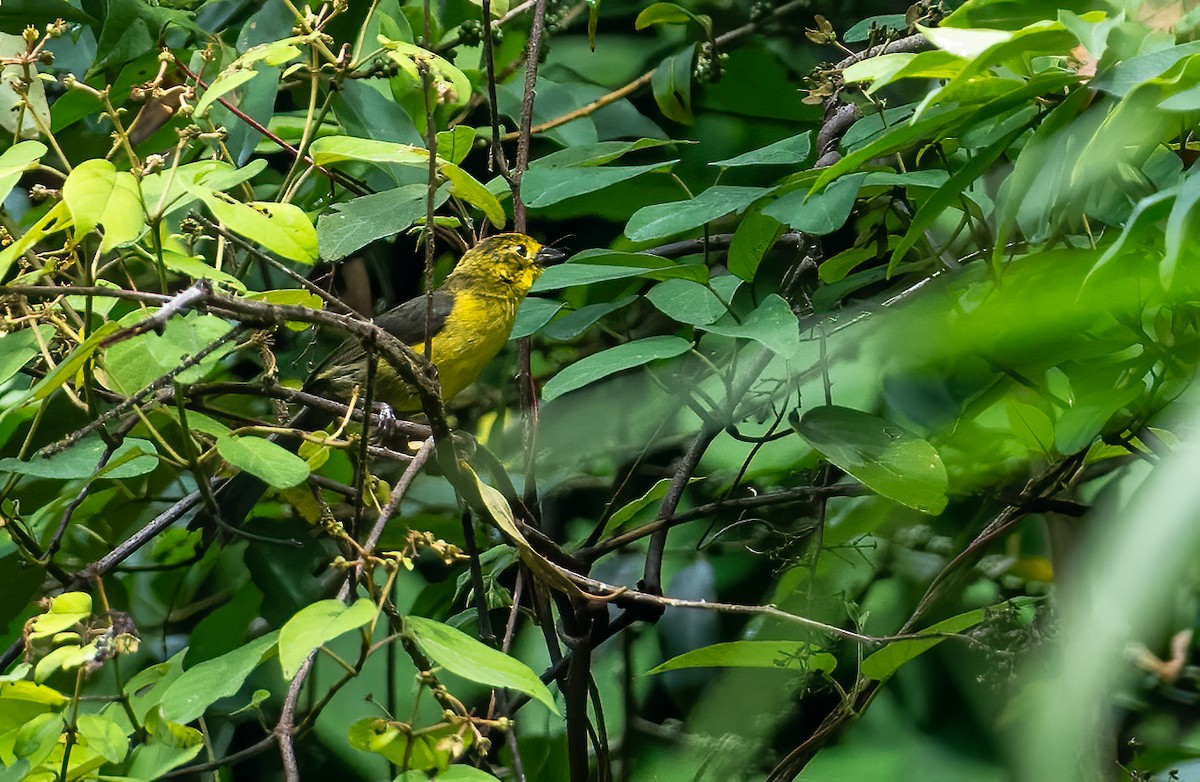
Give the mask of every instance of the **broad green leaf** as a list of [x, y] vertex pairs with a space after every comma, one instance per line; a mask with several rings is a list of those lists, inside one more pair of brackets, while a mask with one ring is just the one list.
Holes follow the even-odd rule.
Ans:
[[544, 167], [572, 167], [599, 166], [613, 161], [628, 153], [661, 146], [690, 143], [684, 140], [643, 138], [635, 141], [606, 141], [567, 147], [539, 158], [530, 162], [530, 171]]
[[743, 280], [752, 280], [763, 258], [785, 231], [787, 227], [775, 219], [762, 213], [762, 209], [757, 205], [747, 211], [737, 228], [727, 254], [727, 264], [730, 272]]
[[548, 206], [567, 199], [590, 193], [633, 178], [645, 173], [668, 168], [678, 161], [671, 160], [660, 163], [655, 163], [639, 166], [540, 167], [530, 168], [521, 179], [521, 194], [527, 206], [537, 208]]
[[806, 132], [778, 141], [764, 147], [741, 154], [734, 157], [710, 163], [709, 165], [726, 168], [761, 165], [798, 165], [808, 161], [812, 150], [812, 131]]
[[213, 82], [196, 103], [194, 116], [202, 117], [210, 106], [223, 96], [250, 81], [261, 72], [256, 69], [250, 68], [225, 69]]
[[[150, 386], [153, 382], [178, 369], [186, 356], [195, 356], [214, 342], [227, 335], [230, 329], [229, 322], [216, 316], [191, 313], [184, 316], [171, 318], [159, 334], [150, 331], [116, 343], [108, 348], [103, 355], [102, 363], [105, 371], [103, 379], [109, 388], [130, 395]], [[203, 360], [178, 374], [177, 379], [184, 383], [199, 382], [236, 346], [228, 344], [217, 349]], [[138, 323], [151, 314], [147, 311], [139, 311], [121, 320], [121, 326], [128, 326]]]
[[868, 40], [871, 29], [896, 31], [901, 32], [908, 30], [910, 26], [904, 14], [888, 14], [869, 17], [858, 22], [843, 33], [842, 40], [847, 43], [860, 43]]
[[1007, 42], [1014, 38], [1015, 33], [1002, 30], [984, 29], [925, 27], [918, 24], [917, 28], [934, 46], [963, 58], [973, 59], [999, 44]]
[[340, 635], [368, 624], [376, 615], [376, 608], [370, 600], [360, 599], [348, 606], [340, 600], [331, 599], [318, 601], [307, 606], [295, 615], [280, 629], [278, 638], [279, 658], [285, 680], [292, 680], [308, 656], [315, 649]]
[[241, 280], [229, 273], [213, 267], [203, 258], [199, 256], [189, 256], [169, 250], [164, 250], [162, 257], [164, 267], [171, 271], [185, 276], [193, 280], [204, 279], [219, 283], [239, 292], [246, 292], [246, 286]]
[[[158, 708], [149, 711], [145, 726], [149, 734], [148, 739], [134, 747], [126, 774], [130, 779], [153, 780], [162, 778], [167, 772], [195, 758], [203, 750], [204, 740], [201, 732], [160, 716]], [[214, 687], [225, 683], [216, 681]]]
[[[945, 638], [916, 639], [896, 641], [873, 653], [863, 660], [861, 674], [866, 678], [881, 681], [887, 679], [906, 663], [945, 640]], [[919, 632], [918, 635], [945, 635], [959, 633], [977, 625], [987, 618], [987, 609], [977, 609], [939, 622]]]
[[517, 339], [531, 335], [539, 331], [543, 327], [565, 306], [563, 302], [535, 297], [527, 297], [521, 303], [515, 323], [509, 339]]
[[450, 130], [436, 133], [436, 147], [438, 157], [456, 165], [460, 164], [466, 157], [474, 145], [476, 134], [474, 129], [466, 125], [458, 125]]
[[323, 166], [346, 161], [359, 161], [381, 163], [390, 163], [411, 166], [426, 166], [428, 161], [428, 152], [423, 148], [411, 145], [345, 136], [325, 136], [315, 140], [310, 147], [310, 153], [317, 165]]
[[435, 88], [438, 93], [439, 103], [455, 108], [465, 106], [472, 94], [471, 82], [461, 70], [444, 58], [416, 44], [405, 41], [391, 40], [381, 36], [377, 39], [393, 61], [400, 66], [401, 76], [406, 77], [405, 84], [417, 89], [422, 83], [421, 68], [426, 67], [435, 82]]
[[364, 751], [379, 754], [398, 767], [412, 769], [396, 779], [400, 782], [407, 782], [410, 777], [415, 782], [428, 779], [423, 771], [438, 770], [437, 780], [443, 778], [441, 771], [463, 766], [450, 766], [451, 762], [470, 746], [474, 733], [470, 731], [461, 731], [456, 725], [447, 725], [425, 730], [415, 736], [395, 723], [382, 718], [367, 717], [350, 724], [347, 737], [349, 745]]
[[890, 277], [903, 258], [946, 209], [959, 202], [968, 186], [982, 175], [1009, 147], [1026, 128], [1022, 125], [986, 148], [977, 152], [926, 200], [919, 207], [904, 235], [897, 244], [889, 262], [888, 272]]
[[853, 208], [866, 174], [859, 173], [844, 176], [823, 190], [810, 192], [802, 189], [792, 191], [762, 209], [763, 214], [804, 233], [823, 235], [833, 232], [844, 224]]
[[[31, 620], [27, 632], [27, 638], [31, 640], [50, 637], [90, 618], [92, 611], [92, 600], [90, 595], [84, 592], [66, 592], [51, 598], [48, 610]], [[5, 692], [0, 686], [0, 696]]]
[[85, 745], [102, 756], [108, 763], [120, 763], [129, 751], [129, 740], [124, 730], [112, 720], [104, 716], [95, 714], [80, 714], [77, 719], [76, 727]]
[[870, 247], [854, 247], [846, 250], [821, 263], [819, 270], [819, 276], [822, 282], [827, 284], [837, 282], [843, 279], [852, 271], [866, 261], [877, 257], [878, 249], [870, 245]]
[[940, 513], [947, 504], [948, 476], [939, 454], [930, 443], [875, 415], [839, 406], [823, 406], [809, 409], [793, 426], [808, 443], [831, 462], [879, 494], [916, 510], [933, 515]]
[[1164, 288], [1169, 290], [1172, 286], [1180, 259], [1186, 246], [1193, 241], [1194, 235], [1189, 229], [1194, 223], [1192, 216], [1195, 206], [1200, 200], [1200, 176], [1193, 175], [1184, 180], [1180, 187], [1166, 224], [1165, 235], [1165, 250], [1160, 267], [1160, 279]]
[[0, 279], [4, 278], [15, 261], [38, 243], [50, 235], [64, 230], [72, 224], [70, 210], [65, 201], [60, 201], [51, 208], [32, 226], [24, 233], [0, 252]]
[[20, 142], [8, 148], [0, 156], [0, 202], [5, 199], [20, 179], [24, 172], [34, 168], [47, 151], [46, 145], [38, 141], [30, 140]]
[[1124, 97], [1140, 86], [1162, 75], [1184, 60], [1194, 55], [1200, 54], [1200, 41], [1194, 41], [1164, 48], [1134, 57], [1119, 63], [1099, 74], [1087, 85], [1092, 89], [1120, 97]]
[[275, 647], [279, 633], [271, 632], [221, 656], [204, 661], [185, 671], [169, 684], [161, 697], [162, 717], [171, 722], [186, 724], [200, 718], [212, 704], [221, 699], [236, 694], [252, 671], [257, 668]]
[[[34, 457], [26, 461], [11, 457], [0, 459], [0, 471], [56, 480], [69, 480], [89, 478], [96, 474], [99, 460], [107, 446], [99, 436], [88, 436], [67, 449], [48, 457]], [[128, 478], [152, 472], [158, 465], [157, 450], [150, 441], [137, 438], [126, 438], [110, 458], [103, 474], [106, 478]]]
[[637, 295], [631, 295], [611, 301], [604, 301], [582, 307], [552, 321], [542, 331], [543, 335], [550, 339], [569, 341], [575, 339], [605, 317], [637, 301]]
[[532, 292], [539, 293], [619, 279], [642, 277], [658, 280], [680, 278], [704, 282], [708, 280], [708, 270], [706, 266], [683, 264], [657, 256], [641, 253], [631, 253], [601, 250], [589, 250], [575, 255], [569, 263], [553, 266], [546, 270], [532, 288]]
[[315, 263], [319, 259], [317, 232], [307, 214], [295, 204], [264, 201], [245, 203], [231, 198], [219, 190], [199, 193], [215, 218], [231, 231], [286, 259], [309, 264]]
[[670, 478], [663, 478], [658, 481], [642, 495], [618, 509], [608, 520], [604, 528], [604, 535], [618, 529], [637, 516], [640, 512], [661, 501], [666, 494], [672, 482]]
[[663, 24], [673, 24], [694, 22], [702, 29], [707, 37], [712, 38], [712, 21], [707, 15], [699, 15], [680, 5], [669, 2], [655, 2], [643, 9], [635, 20], [635, 30], [641, 30], [654, 25]]
[[720, 667], [771, 668], [790, 671], [831, 672], [836, 666], [836, 658], [814, 644], [798, 641], [743, 640], [713, 644], [681, 654], [651, 669], [647, 674], [655, 674], [673, 670]]
[[310, 470], [306, 461], [281, 446], [262, 437], [250, 436], [224, 436], [217, 438], [216, 444], [218, 453], [231, 464], [256, 476], [272, 487], [282, 489], [298, 485], [308, 478]]
[[101, 246], [101, 252], [135, 241], [145, 229], [146, 220], [136, 179], [128, 171], [118, 171], [112, 163], [103, 159], [92, 159], [83, 162], [72, 171], [63, 185], [63, 197], [71, 212], [77, 236], [81, 237], [100, 225], [104, 226], [104, 237]]
[[40, 354], [39, 335], [42, 342], [48, 344], [55, 332], [54, 327], [48, 324], [0, 334], [0, 384], [4, 384], [32, 359]]
[[102, 341], [119, 328], [117, 323], [108, 320], [98, 328], [82, 343], [32, 387], [21, 394], [14, 400], [8, 401], [8, 408], [0, 414], [0, 420], [9, 412], [27, 404], [43, 399], [75, 376], [92, 356]]
[[496, 777], [478, 768], [462, 764], [456, 764], [440, 772], [435, 776], [436, 782], [500, 782]]
[[0, 33], [0, 58], [5, 64], [0, 67], [0, 126], [5, 130], [10, 141], [16, 142], [23, 138], [31, 138], [42, 134], [42, 129], [51, 127], [51, 113], [47, 102], [45, 82], [40, 78], [36, 61], [31, 62], [26, 58], [29, 48], [21, 35]]
[[[317, 232], [321, 259], [329, 261], [338, 261], [376, 240], [397, 235], [425, 217], [427, 185], [412, 184], [334, 204], [331, 210], [318, 217]], [[445, 188], [438, 188], [435, 199], [435, 208], [440, 207], [450, 195]]]
[[690, 280], [673, 279], [658, 283], [646, 293], [646, 297], [660, 312], [681, 323], [703, 326], [714, 322], [727, 313], [727, 306], [707, 286]]
[[554, 713], [558, 713], [553, 696], [532, 670], [525, 664], [486, 645], [466, 634], [441, 622], [411, 615], [404, 618], [404, 630], [430, 659], [451, 672], [468, 680], [494, 687], [510, 689], [527, 694], [545, 705]]
[[497, 228], [503, 228], [507, 218], [503, 207], [497, 198], [484, 185], [458, 166], [448, 163], [443, 163], [438, 166], [438, 172], [450, 182], [451, 191], [455, 196], [480, 209], [492, 224]]
[[625, 235], [634, 242], [643, 242], [664, 238], [697, 228], [707, 223], [732, 213], [739, 213], [756, 200], [769, 192], [770, 188], [714, 185], [690, 200], [651, 205], [638, 210], [629, 220], [625, 229]]
[[690, 124], [694, 121], [691, 106], [691, 97], [693, 66], [696, 50], [696, 45], [689, 45], [681, 51], [665, 59], [654, 71], [651, 78], [651, 85], [654, 97], [663, 115], [670, 119], [683, 124]]
[[94, 642], [86, 645], [81, 645], [77, 643], [69, 643], [56, 647], [37, 662], [34, 671], [34, 682], [43, 683], [51, 676], [60, 671], [70, 671], [96, 660], [100, 653]]
[[802, 354], [797, 317], [785, 300], [776, 294], [769, 294], [760, 305], [739, 323], [730, 316], [719, 321], [700, 327], [705, 331], [728, 337], [748, 339], [758, 342], [783, 358], [790, 360], [798, 360]]
[[548, 401], [621, 371], [644, 365], [657, 360], [678, 356], [691, 349], [692, 343], [688, 340], [673, 336], [656, 336], [629, 342], [582, 358], [562, 370], [543, 387], [543, 398]]

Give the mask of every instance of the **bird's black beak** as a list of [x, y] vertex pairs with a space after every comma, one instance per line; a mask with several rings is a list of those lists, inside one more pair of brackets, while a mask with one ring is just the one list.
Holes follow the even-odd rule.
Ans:
[[565, 253], [555, 248], [547, 246], [542, 246], [536, 255], [535, 260], [540, 266], [545, 267], [564, 261], [567, 257]]

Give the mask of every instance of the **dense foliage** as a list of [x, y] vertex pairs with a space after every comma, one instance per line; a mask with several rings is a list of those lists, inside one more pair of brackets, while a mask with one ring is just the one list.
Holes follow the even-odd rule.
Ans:
[[[1200, 14], [1177, 2], [988, 0], [827, 8], [801, 1], [385, 0], [298, 5], [289, 0], [6, 0], [0, 10], [0, 218], [0, 781], [175, 777], [604, 780], [1200, 779], [1192, 647], [1199, 465], [1186, 400], [1200, 355], [1193, 129], [1200, 112]], [[423, 357], [370, 326], [369, 316], [431, 287], [479, 236], [522, 230], [571, 251], [523, 303], [512, 344], [473, 387], [443, 406]], [[319, 400], [299, 390], [312, 367], [346, 337], [420, 387], [425, 414], [410, 424], [374, 414], [373, 373], [354, 399]], [[272, 486], [243, 525], [217, 515], [212, 491], [239, 469]], [[276, 441], [299, 404], [323, 406], [339, 420], [292, 452]]]

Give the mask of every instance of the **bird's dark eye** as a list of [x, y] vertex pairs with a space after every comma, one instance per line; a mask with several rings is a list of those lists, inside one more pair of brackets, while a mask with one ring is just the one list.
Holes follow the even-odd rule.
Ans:
[[527, 257], [528, 251], [525, 245], [518, 244], [515, 248], [516, 253], [523, 258]]

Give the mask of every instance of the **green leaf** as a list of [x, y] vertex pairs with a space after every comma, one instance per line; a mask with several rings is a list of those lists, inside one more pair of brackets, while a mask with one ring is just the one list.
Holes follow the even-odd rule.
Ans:
[[[451, 762], [472, 744], [473, 731], [462, 732], [456, 725], [445, 725], [425, 730], [414, 736], [411, 731], [385, 719], [368, 717], [352, 723], [348, 731], [347, 739], [350, 746], [380, 755], [396, 766], [411, 769], [406, 773], [396, 778], [396, 782], [424, 782], [429, 779], [423, 772], [427, 770], [446, 770], [463, 766], [450, 766]], [[436, 779], [443, 778], [440, 771]]]
[[[88, 436], [65, 450], [48, 457], [34, 457], [26, 462], [10, 456], [0, 460], [0, 470], [20, 474], [56, 480], [68, 480], [90, 478], [96, 474], [98, 463], [107, 446], [99, 436]], [[158, 453], [152, 442], [143, 439], [126, 438], [110, 458], [103, 474], [105, 478], [128, 478], [152, 472], [158, 465]]]
[[[51, 126], [51, 115], [46, 96], [45, 83], [39, 76], [36, 62], [30, 62], [27, 58], [28, 47], [22, 36], [0, 33], [0, 58], [7, 63], [0, 68], [0, 125], [12, 141], [38, 136], [43, 132], [39, 129]], [[31, 77], [26, 84], [26, 76]]]
[[34, 168], [47, 151], [46, 145], [38, 141], [29, 140], [20, 142], [8, 148], [0, 156], [0, 201], [5, 200], [20, 179], [24, 172]]
[[860, 21], [849, 28], [842, 36], [842, 40], [847, 43], [857, 43], [866, 42], [869, 38], [869, 33], [872, 28], [883, 31], [888, 30], [899, 32], [907, 31], [910, 27], [905, 14], [888, 14], [869, 17]]
[[279, 658], [285, 680], [292, 680], [311, 652], [334, 638], [370, 623], [376, 614], [375, 605], [369, 600], [360, 598], [349, 606], [336, 599], [323, 600], [310, 604], [296, 614], [280, 629], [278, 641]]
[[948, 476], [939, 454], [930, 443], [875, 415], [839, 406], [823, 406], [810, 409], [792, 426], [809, 444], [831, 462], [879, 494], [916, 510], [934, 515], [940, 513], [947, 505]]
[[[51, 598], [48, 609], [31, 620], [25, 636], [30, 640], [50, 637], [90, 618], [92, 611], [92, 600], [90, 595], [84, 592], [66, 592]], [[0, 686], [0, 695], [5, 691]]]
[[241, 280], [229, 273], [218, 269], [210, 265], [202, 256], [189, 256], [169, 250], [164, 250], [162, 255], [163, 265], [169, 270], [194, 280], [205, 279], [221, 284], [242, 293], [246, 292], [246, 286]]
[[[397, 235], [425, 217], [427, 185], [421, 184], [410, 184], [382, 192], [370, 194], [332, 205], [332, 210], [320, 216], [317, 223], [317, 233], [321, 259], [329, 261], [340, 260], [376, 240]], [[450, 194], [443, 188], [439, 188], [435, 198], [435, 208], [444, 204]]]
[[663, 115], [670, 119], [683, 124], [690, 124], [694, 121], [691, 106], [692, 76], [696, 49], [695, 45], [690, 45], [681, 51], [665, 59], [653, 72], [651, 82], [654, 97]]
[[[945, 640], [944, 638], [928, 638], [896, 641], [868, 656], [862, 663], [861, 674], [866, 678], [881, 681], [887, 679], [906, 663]], [[987, 609], [977, 609], [939, 622], [917, 633], [919, 635], [938, 635], [959, 633], [977, 625], [987, 618]]]
[[19, 395], [16, 399], [7, 402], [8, 406], [0, 415], [0, 419], [12, 411], [30, 403], [43, 399], [76, 375], [90, 358], [102, 341], [119, 328], [117, 323], [108, 321], [93, 331], [90, 336], [32, 387]]
[[261, 437], [251, 436], [220, 436], [216, 440], [217, 452], [229, 463], [250, 473], [277, 489], [289, 488], [303, 482], [309, 477], [310, 469], [306, 461], [279, 445]]
[[[249, 82], [261, 72], [256, 69], [239, 67], [225, 70], [213, 80], [207, 89], [196, 103], [193, 116], [202, 117], [210, 106], [226, 94]], [[299, 50], [291, 47], [298, 54]]]
[[663, 478], [658, 481], [642, 495], [614, 512], [605, 525], [603, 532], [605, 535], [618, 529], [636, 517], [640, 512], [661, 501], [666, 494], [672, 482], [670, 478]]
[[[185, 316], [170, 318], [160, 334], [149, 332], [121, 341], [109, 347], [103, 355], [104, 382], [111, 389], [131, 395], [149, 386], [158, 379], [179, 368], [185, 357], [194, 356], [230, 331], [230, 323], [216, 316], [189, 313]], [[199, 382], [236, 346], [228, 344], [217, 349], [202, 361], [178, 374], [177, 379], [184, 383]], [[152, 311], [138, 311], [122, 320], [121, 326], [133, 325], [152, 315]]]
[[667, 169], [678, 161], [672, 160], [659, 163], [655, 163], [639, 166], [533, 167], [521, 178], [521, 193], [526, 205], [533, 208], [545, 207], [567, 199], [590, 193], [659, 169]]
[[244, 203], [231, 198], [221, 191], [197, 192], [216, 219], [231, 231], [286, 259], [313, 265], [319, 258], [317, 234], [312, 222], [304, 211], [294, 204], [263, 201]]
[[412, 615], [404, 617], [404, 630], [430, 659], [451, 672], [468, 680], [494, 687], [504, 688], [524, 693], [544, 704], [554, 713], [558, 713], [553, 696], [532, 670], [525, 664], [488, 646], [460, 631], [440, 622]]
[[613, 161], [628, 153], [645, 149], [678, 144], [691, 143], [683, 140], [643, 138], [635, 141], [606, 141], [567, 147], [544, 156], [530, 163], [530, 170], [546, 167], [581, 167], [602, 165]]
[[476, 132], [473, 128], [460, 124], [447, 131], [438, 132], [436, 136], [438, 157], [456, 165], [461, 163], [466, 157], [474, 145]]
[[543, 398], [548, 401], [621, 371], [644, 365], [657, 360], [678, 356], [691, 349], [692, 343], [688, 340], [673, 336], [656, 336], [630, 342], [584, 357], [562, 370], [543, 387]]
[[509, 339], [519, 339], [536, 333], [542, 328], [565, 306], [563, 302], [535, 297], [527, 297], [521, 303], [515, 323]]
[[1092, 89], [1120, 97], [1124, 97], [1140, 86], [1162, 75], [1185, 59], [1200, 53], [1200, 41], [1194, 41], [1168, 47], [1130, 58], [1097, 75], [1088, 85]]
[[65, 201], [60, 201], [51, 208], [32, 226], [23, 234], [0, 252], [0, 279], [4, 278], [15, 261], [49, 235], [64, 230], [72, 224], [70, 211]]
[[124, 730], [112, 720], [104, 716], [95, 714], [82, 714], [77, 717], [76, 728], [85, 746], [102, 756], [108, 763], [119, 763], [123, 761], [129, 749], [129, 741]]
[[438, 166], [439, 173], [449, 181], [452, 193], [457, 197], [480, 209], [496, 228], [503, 228], [507, 218], [503, 207], [495, 196], [484, 185], [458, 166], [448, 163], [443, 163]]
[[1023, 123], [1021, 126], [975, 154], [927, 199], [919, 207], [906, 232], [897, 244], [889, 262], [888, 272], [890, 276], [907, 253], [924, 235], [946, 209], [959, 202], [968, 186], [982, 175], [1009, 147], [1026, 128]]
[[1179, 262], [1186, 246], [1193, 241], [1193, 234], [1190, 230], [1194, 223], [1190, 218], [1196, 205], [1200, 200], [1200, 176], [1193, 175], [1185, 179], [1180, 187], [1166, 224], [1165, 235], [1165, 250], [1160, 267], [1160, 280], [1165, 289], [1171, 289]]
[[631, 304], [637, 300], [637, 296], [631, 295], [611, 301], [604, 301], [581, 307], [550, 323], [543, 329], [543, 335], [550, 339], [566, 341], [573, 340], [600, 320], [617, 311]]
[[736, 229], [727, 254], [727, 264], [730, 272], [743, 280], [752, 280], [763, 258], [785, 232], [786, 226], [773, 218], [763, 214], [758, 205], [748, 210]]
[[664, 238], [697, 228], [716, 219], [732, 213], [739, 213], [756, 200], [769, 192], [770, 188], [714, 185], [690, 200], [651, 205], [638, 210], [629, 220], [624, 233], [631, 241], [642, 242]]
[[799, 336], [799, 323], [789, 304], [781, 297], [775, 294], [769, 294], [760, 305], [739, 323], [731, 316], [712, 324], [702, 326], [703, 330], [723, 336], [753, 340], [758, 342], [785, 359], [798, 361], [802, 356], [802, 347]]
[[712, 38], [712, 21], [707, 15], [698, 15], [686, 8], [675, 3], [667, 2], [654, 2], [641, 11], [635, 21], [635, 30], [642, 30], [654, 25], [663, 24], [672, 24], [693, 22], [699, 26], [708, 38]]
[[226, 654], [204, 661], [185, 671], [169, 684], [161, 698], [162, 718], [177, 723], [189, 723], [199, 718], [215, 701], [237, 694], [252, 671], [259, 666], [275, 647], [279, 633], [275, 631], [260, 637]]
[[819, 277], [822, 282], [828, 284], [837, 282], [845, 278], [847, 274], [866, 261], [877, 257], [878, 249], [874, 247], [855, 247], [844, 251], [825, 261], [819, 266]]
[[144, 780], [156, 780], [161, 778], [170, 770], [186, 763], [198, 755], [204, 747], [204, 740], [200, 731], [163, 718], [158, 709], [153, 709], [148, 713], [145, 727], [149, 733], [148, 739], [134, 748], [126, 773], [128, 778]]
[[0, 334], [0, 384], [5, 383], [32, 359], [40, 354], [38, 336], [46, 345], [56, 332], [53, 326], [44, 325], [31, 328], [27, 328]]
[[455, 764], [437, 774], [435, 778], [436, 782], [500, 782], [496, 777], [475, 767], [462, 764]]
[[672, 279], [657, 284], [646, 293], [646, 297], [659, 311], [678, 322], [693, 325], [704, 325], [711, 324], [727, 313], [728, 307], [707, 286], [690, 280]]
[[812, 130], [778, 141], [764, 147], [741, 154], [734, 157], [710, 163], [709, 165], [725, 168], [760, 165], [798, 165], [808, 161], [812, 150]]
[[792, 671], [831, 672], [836, 666], [836, 658], [814, 644], [798, 641], [743, 640], [715, 644], [696, 649], [677, 656], [653, 668], [647, 674], [655, 674], [673, 670], [716, 667], [769, 668]]
[[707, 282], [708, 270], [705, 266], [682, 264], [655, 255], [599, 250], [590, 250], [575, 254], [569, 263], [553, 266], [546, 270], [532, 288], [531, 292], [538, 293], [620, 279], [639, 277], [658, 280], [674, 278], [692, 279], [698, 282]]
[[804, 233], [823, 235], [833, 232], [844, 224], [853, 208], [866, 174], [858, 173], [843, 177], [821, 191], [793, 190], [762, 209], [763, 214]]

